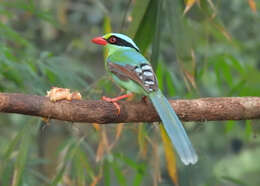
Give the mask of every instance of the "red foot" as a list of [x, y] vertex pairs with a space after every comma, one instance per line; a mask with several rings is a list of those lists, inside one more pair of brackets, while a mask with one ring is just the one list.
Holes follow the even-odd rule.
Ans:
[[117, 113], [119, 116], [120, 112], [120, 107], [118, 103], [116, 102], [118, 101], [122, 99], [123, 99], [133, 96], [133, 95], [134, 94], [131, 93], [127, 94], [113, 98], [111, 98], [103, 96], [102, 99], [102, 100], [113, 103], [115, 106], [118, 112]]
[[143, 96], [142, 99], [142, 101], [146, 104], [150, 103], [149, 102], [148, 97], [147, 96]]

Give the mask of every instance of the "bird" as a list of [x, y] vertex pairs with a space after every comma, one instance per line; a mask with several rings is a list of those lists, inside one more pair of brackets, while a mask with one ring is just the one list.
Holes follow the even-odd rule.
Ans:
[[162, 122], [164, 128], [182, 162], [186, 165], [194, 164], [198, 161], [198, 157], [180, 120], [168, 101], [161, 91], [158, 87], [158, 81], [151, 64], [141, 53], [138, 47], [130, 37], [120, 33], [107, 33], [105, 35], [93, 38], [92, 42], [99, 45], [103, 45], [107, 51], [107, 55], [105, 61], [105, 68], [112, 77], [115, 83], [130, 93], [114, 98], [110, 98], [103, 96], [103, 100], [113, 103], [120, 112], [120, 107], [116, 101], [132, 96], [133, 93], [142, 95], [149, 98], [158, 114]]

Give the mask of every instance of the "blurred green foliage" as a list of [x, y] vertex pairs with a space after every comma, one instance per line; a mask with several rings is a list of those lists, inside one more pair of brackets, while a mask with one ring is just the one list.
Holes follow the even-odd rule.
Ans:
[[[186, 1], [178, 0], [167, 0], [159, 2], [155, 0], [136, 1], [72, 0], [61, 1], [41, 0], [2, 0], [0, 4], [0, 92], [20, 92], [43, 95], [53, 86], [64, 87], [80, 91], [86, 99], [98, 99], [103, 95], [117, 96], [120, 90], [104, 75], [102, 48], [91, 44], [90, 39], [101, 34], [111, 26], [113, 32], [124, 32], [133, 37], [146, 57], [151, 58], [158, 77], [160, 88], [170, 97], [187, 98], [227, 96], [260, 96], [259, 80], [260, 76], [260, 14], [252, 8], [252, 2], [260, 9], [259, 1], [215, 1], [201, 0], [183, 16]], [[157, 125], [133, 124], [101, 126], [72, 123], [60, 125], [61, 121], [50, 121], [48, 126], [42, 123], [42, 119], [12, 114], [1, 114], [0, 121], [0, 185], [92, 185], [172, 185], [165, 163], [164, 152]], [[224, 122], [188, 123], [185, 126], [200, 157], [198, 164], [191, 167], [185, 167], [178, 161], [178, 173], [180, 185], [202, 185], [206, 186], [223, 185], [246, 185], [250, 186], [259, 184], [260, 159], [259, 121], [228, 121]]]

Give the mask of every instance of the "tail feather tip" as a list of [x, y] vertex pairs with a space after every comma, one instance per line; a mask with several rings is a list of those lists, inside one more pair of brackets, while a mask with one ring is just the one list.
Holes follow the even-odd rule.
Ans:
[[193, 165], [197, 163], [198, 159], [198, 158], [199, 157], [196, 156], [192, 157], [188, 159], [182, 159], [184, 158], [181, 159], [183, 163], [187, 166], [189, 165]]

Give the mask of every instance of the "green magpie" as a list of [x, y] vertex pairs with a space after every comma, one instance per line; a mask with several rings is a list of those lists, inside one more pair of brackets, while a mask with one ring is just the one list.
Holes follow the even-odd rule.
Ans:
[[[162, 121], [164, 128], [166, 131], [180, 158], [185, 165], [194, 164], [198, 161], [198, 157], [187, 135], [183, 126], [175, 112], [166, 98], [162, 93], [158, 87], [158, 84], [156, 76], [149, 61], [141, 54], [139, 49], [132, 39], [125, 35], [117, 33], [108, 33], [101, 37], [92, 38], [92, 42], [100, 45], [104, 45], [108, 51], [108, 54], [106, 58], [105, 67], [107, 71], [111, 74], [114, 81], [121, 87], [132, 93], [140, 94], [148, 97], [151, 101]], [[120, 112], [120, 106], [115, 102], [121, 99], [129, 97], [132, 94], [127, 94], [114, 98], [103, 97], [104, 100], [114, 103], [114, 104]]]

